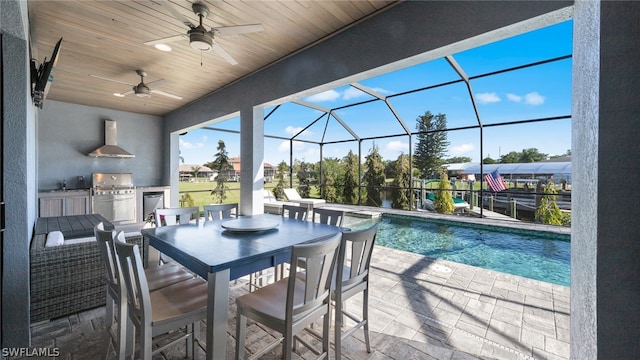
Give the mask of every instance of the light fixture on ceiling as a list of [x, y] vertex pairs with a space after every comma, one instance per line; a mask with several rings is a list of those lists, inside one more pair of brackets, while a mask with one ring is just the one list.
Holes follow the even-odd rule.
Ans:
[[135, 95], [139, 97], [149, 97], [150, 95], [150, 90], [148, 87], [141, 83], [133, 88], [134, 90]]
[[188, 32], [190, 41], [190, 46], [196, 50], [205, 51], [210, 51], [212, 48], [213, 40], [210, 34], [201, 27], [198, 27], [193, 29]]
[[121, 93], [113, 93], [114, 96], [119, 97], [125, 97], [125, 95]]
[[159, 50], [163, 51], [168, 52], [172, 51], [172, 49], [169, 45], [163, 44], [155, 44], [154, 47]]

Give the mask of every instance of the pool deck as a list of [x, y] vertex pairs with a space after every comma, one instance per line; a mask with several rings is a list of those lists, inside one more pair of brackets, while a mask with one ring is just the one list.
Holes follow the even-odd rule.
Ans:
[[[438, 260], [376, 245], [371, 263], [370, 312], [372, 352], [366, 353], [361, 330], [343, 342], [343, 359], [569, 359], [569, 288], [561, 286], [442, 260]], [[32, 347], [58, 347], [62, 359], [95, 359], [105, 353], [104, 338], [106, 333], [103, 325], [104, 307], [32, 326]], [[273, 336], [262, 328], [249, 322], [247, 342], [248, 352], [254, 352], [257, 346], [266, 344]], [[233, 298], [229, 306], [228, 359], [234, 359], [235, 309]], [[176, 359], [184, 357], [183, 349], [179, 346], [157, 355], [153, 359]], [[360, 313], [361, 297], [357, 296], [347, 302], [348, 309], [355, 313]], [[232, 288], [232, 298], [246, 293], [246, 285]], [[295, 355], [293, 359], [313, 359], [312, 353], [305, 351]], [[281, 352], [279, 348], [262, 357], [266, 359], [279, 358]]]

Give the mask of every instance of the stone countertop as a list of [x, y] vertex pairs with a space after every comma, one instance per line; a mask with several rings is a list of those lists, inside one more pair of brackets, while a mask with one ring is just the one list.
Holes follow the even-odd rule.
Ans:
[[63, 193], [82, 192], [87, 192], [91, 190], [88, 188], [83, 188], [81, 189], [64, 189], [66, 190], [60, 189], [39, 189], [38, 192], [41, 193]]

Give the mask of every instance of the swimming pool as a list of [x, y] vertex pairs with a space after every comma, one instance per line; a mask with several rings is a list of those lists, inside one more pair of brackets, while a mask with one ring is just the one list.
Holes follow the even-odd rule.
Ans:
[[[447, 260], [520, 276], [565, 286], [570, 286], [570, 236], [561, 234], [553, 234], [521, 230], [506, 229], [479, 224], [478, 225], [413, 217], [384, 214], [379, 225], [376, 241], [377, 245], [415, 253], [435, 258]], [[371, 225], [371, 221], [366, 221], [352, 227]]]

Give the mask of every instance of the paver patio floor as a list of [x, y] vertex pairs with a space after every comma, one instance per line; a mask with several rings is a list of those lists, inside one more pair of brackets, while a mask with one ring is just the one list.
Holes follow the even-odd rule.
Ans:
[[[366, 353], [362, 332], [358, 331], [343, 343], [343, 359], [569, 359], [569, 288], [447, 261], [430, 259], [421, 255], [375, 246], [371, 267], [370, 317], [372, 352]], [[104, 341], [106, 334], [103, 324], [104, 307], [35, 325], [32, 328], [32, 347], [54, 347], [59, 349], [61, 359], [91, 359], [102, 358], [107, 350]], [[246, 345], [249, 352], [273, 339], [273, 334], [249, 322]], [[235, 305], [232, 297], [229, 309], [227, 359], [234, 358], [235, 330]], [[154, 357], [154, 359], [176, 359], [184, 357], [184, 349], [180, 345]], [[357, 296], [347, 302], [347, 309], [357, 314], [361, 306], [361, 297]], [[234, 298], [248, 291], [245, 285], [232, 289], [231, 294]], [[293, 356], [298, 359], [315, 358], [311, 352], [304, 351]], [[262, 358], [267, 359], [279, 358], [282, 351], [278, 348]]]

